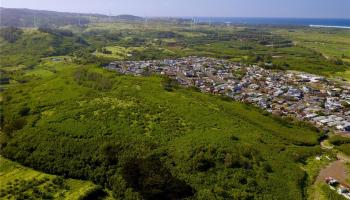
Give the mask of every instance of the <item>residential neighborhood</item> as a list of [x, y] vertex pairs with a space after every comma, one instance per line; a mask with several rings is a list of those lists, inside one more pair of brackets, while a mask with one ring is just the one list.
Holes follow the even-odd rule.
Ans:
[[273, 114], [283, 116], [290, 116], [310, 122], [316, 126], [327, 130], [331, 129], [339, 132], [350, 133], [350, 86], [339, 84], [324, 77], [314, 75], [301, 72], [267, 70], [255, 65], [247, 66], [223, 60], [203, 57], [185, 57], [187, 58], [175, 59], [140, 61], [119, 61], [110, 63], [105, 69], [117, 71], [122, 74], [129, 74], [140, 76], [151, 73], [156, 73], [168, 76], [178, 81], [178, 83], [185, 87], [197, 87], [202, 92], [225, 95], [237, 101], [251, 103]]

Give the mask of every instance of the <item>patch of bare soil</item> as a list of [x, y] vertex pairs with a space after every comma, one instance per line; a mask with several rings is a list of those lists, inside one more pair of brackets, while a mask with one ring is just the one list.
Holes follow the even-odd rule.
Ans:
[[348, 173], [346, 165], [344, 161], [342, 160], [338, 160], [333, 162], [325, 168], [321, 170], [317, 179], [317, 181], [321, 181], [324, 182], [325, 178], [330, 177], [331, 177], [339, 181], [341, 185], [343, 185], [350, 188], [350, 184], [347, 180], [347, 173]]

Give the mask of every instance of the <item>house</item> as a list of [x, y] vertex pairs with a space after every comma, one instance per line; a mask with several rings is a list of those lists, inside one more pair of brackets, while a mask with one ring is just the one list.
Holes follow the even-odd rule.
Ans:
[[337, 129], [343, 131], [350, 131], [350, 122], [345, 122], [341, 125], [336, 126]]
[[189, 71], [184, 71], [184, 75], [187, 77], [195, 77], [195, 73], [191, 70], [187, 70]]
[[288, 92], [285, 94], [288, 98], [289, 97], [299, 100], [303, 97], [303, 92], [301, 90], [294, 88], [289, 88]]
[[326, 98], [325, 107], [327, 110], [336, 111], [341, 109], [342, 107], [341, 103], [340, 103], [338, 98], [334, 97], [329, 97], [331, 98]]
[[305, 118], [307, 119], [311, 119], [316, 117], [319, 115], [315, 113], [308, 113], [310, 114], [306, 114]]
[[108, 68], [117, 68], [117, 63], [115, 62], [111, 62], [108, 66]]
[[274, 97], [277, 97], [282, 95], [283, 93], [284, 95], [284, 91], [280, 89], [277, 89], [273, 94]]
[[340, 95], [341, 93], [341, 89], [339, 88], [334, 88], [330, 90], [327, 90], [327, 94], [332, 97], [335, 97]]
[[261, 87], [259, 85], [255, 84], [251, 84], [247, 87], [253, 90], [257, 90]]

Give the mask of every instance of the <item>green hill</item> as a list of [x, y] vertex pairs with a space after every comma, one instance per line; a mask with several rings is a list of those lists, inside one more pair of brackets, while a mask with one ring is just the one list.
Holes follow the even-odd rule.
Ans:
[[63, 55], [71, 54], [75, 51], [77, 51], [80, 49], [87, 48], [88, 44], [84, 40], [78, 36], [73, 35], [70, 31], [66, 31], [57, 29], [39, 28], [41, 29], [26, 29], [8, 28], [0, 29], [0, 49], [1, 47], [0, 56], [0, 67], [12, 67], [20, 65], [24, 65], [26, 67], [32, 67], [38, 64], [43, 57]]
[[129, 15], [124, 15], [110, 16], [99, 14], [77, 13], [60, 12], [41, 10], [24, 9], [10, 8], [4, 8], [0, 7], [1, 19], [0, 26], [25, 27], [41, 27], [52, 26], [56, 27], [68, 25], [79, 25], [81, 26], [96, 22], [113, 21], [121, 21], [119, 20], [128, 21], [138, 21], [143, 19], [140, 17]]
[[279, 119], [274, 118], [254, 107], [198, 92], [194, 90], [175, 87], [171, 93], [164, 89], [164, 78], [158, 76], [144, 77], [121, 76], [94, 66], [79, 66], [66, 61], [55, 62], [48, 60], [31, 70], [24, 71], [23, 77], [27, 83], [13, 83], [3, 94], [1, 105], [3, 116], [3, 130], [1, 155], [38, 170], [67, 177], [88, 180], [112, 190], [115, 197], [121, 199], [147, 199], [182, 198], [187, 197], [191, 199], [289, 199], [293, 200], [305, 198], [304, 190], [307, 185], [307, 174], [299, 167], [299, 163], [321, 151], [318, 142], [320, 134], [302, 125], [291, 124]]

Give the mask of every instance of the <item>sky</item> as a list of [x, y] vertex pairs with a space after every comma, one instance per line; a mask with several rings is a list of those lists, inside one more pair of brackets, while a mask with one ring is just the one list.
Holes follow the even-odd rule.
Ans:
[[45, 10], [74, 12], [85, 13], [95, 13], [116, 15], [123, 14], [130, 14], [145, 17], [145, 16], [180, 17], [200, 16], [215, 17], [275, 17], [298, 18], [350, 18], [350, 0], [0, 0], [0, 6], [8, 8], [25, 8]]

